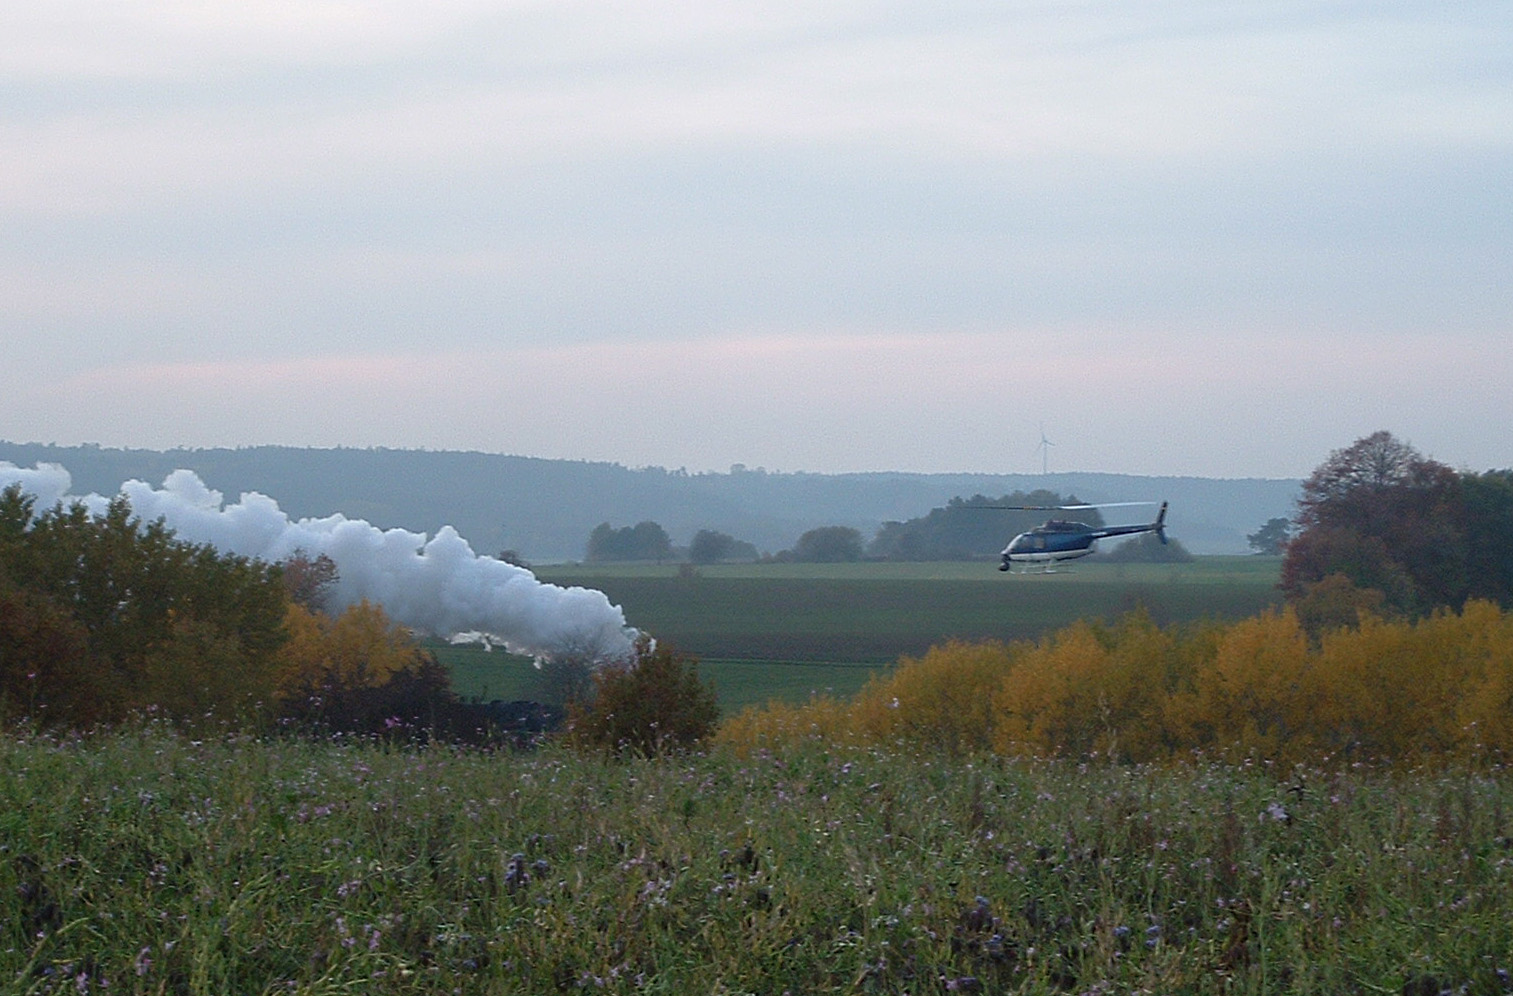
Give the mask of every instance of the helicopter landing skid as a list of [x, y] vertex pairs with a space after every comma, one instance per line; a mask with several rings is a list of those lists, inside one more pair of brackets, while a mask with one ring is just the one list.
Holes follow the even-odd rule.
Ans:
[[1029, 567], [1016, 571], [1007, 566], [1000, 567], [1001, 570], [1012, 575], [1031, 575], [1038, 576], [1042, 575], [1065, 574], [1076, 573], [1070, 568], [1059, 568], [1053, 564], [1047, 564], [1039, 568]]

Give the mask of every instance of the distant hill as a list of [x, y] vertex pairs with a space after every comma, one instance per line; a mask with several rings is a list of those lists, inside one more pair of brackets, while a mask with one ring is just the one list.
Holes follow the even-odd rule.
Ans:
[[0, 442], [0, 460], [29, 467], [38, 462], [60, 463], [72, 473], [75, 493], [113, 494], [123, 481], [136, 478], [158, 486], [172, 469], [188, 468], [233, 501], [245, 490], [269, 494], [294, 518], [340, 513], [386, 528], [397, 526], [429, 534], [450, 523], [482, 554], [511, 549], [538, 563], [581, 559], [589, 532], [602, 521], [620, 527], [648, 519], [662, 524], [677, 545], [685, 545], [699, 529], [720, 530], [770, 553], [789, 548], [805, 530], [824, 525], [852, 525], [870, 539], [882, 522], [917, 517], [957, 496], [998, 495], [1044, 488], [1092, 502], [1170, 500], [1169, 532], [1194, 553], [1247, 553], [1246, 537], [1272, 517], [1292, 515], [1299, 480], [1158, 477], [1089, 473], [999, 475], [884, 472], [840, 474], [774, 473], [737, 467], [728, 473], [690, 473], [659, 468], [633, 469], [610, 463], [544, 459], [473, 452], [383, 449], [322, 449], [264, 446], [230, 449], [133, 450]]

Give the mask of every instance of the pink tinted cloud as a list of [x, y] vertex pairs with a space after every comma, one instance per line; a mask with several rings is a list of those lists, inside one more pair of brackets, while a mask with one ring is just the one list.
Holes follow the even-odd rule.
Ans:
[[[1509, 360], [1484, 356], [1468, 368], [1466, 350], [1443, 338], [1403, 337], [1342, 342], [1338, 336], [1289, 334], [1228, 339], [1033, 329], [922, 334], [832, 332], [810, 336], [766, 332], [699, 340], [579, 343], [423, 353], [327, 355], [295, 360], [229, 359], [102, 368], [29, 390], [26, 417], [8, 417], [13, 437], [155, 447], [260, 444], [431, 447], [720, 470], [734, 462], [792, 470], [1029, 470], [1039, 421], [1051, 423], [1063, 469], [1246, 476], [1301, 476], [1329, 450], [1377, 428], [1390, 428], [1430, 449], [1442, 433], [1443, 404], [1423, 405], [1411, 377], [1436, 377], [1459, 365], [1468, 398], [1496, 397], [1495, 385], [1513, 377]], [[109, 425], [67, 401], [85, 396], [117, 398]], [[1445, 453], [1440, 458], [1479, 466], [1496, 455]], [[1282, 462], [1266, 447], [1281, 439], [1293, 455]]]

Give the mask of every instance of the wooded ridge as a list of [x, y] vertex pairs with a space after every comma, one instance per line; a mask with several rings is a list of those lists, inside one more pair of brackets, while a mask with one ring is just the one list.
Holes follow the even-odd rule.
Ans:
[[512, 549], [534, 563], [582, 559], [588, 536], [600, 522], [622, 527], [649, 520], [662, 524], [675, 544], [686, 545], [699, 529], [718, 529], [769, 553], [790, 547], [805, 530], [828, 525], [854, 526], [870, 539], [883, 522], [921, 516], [955, 497], [1048, 489], [1089, 501], [1171, 501], [1170, 532], [1195, 554], [1248, 553], [1246, 537], [1272, 517], [1293, 515], [1299, 480], [1168, 477], [1092, 473], [1006, 474], [880, 472], [832, 474], [752, 470], [737, 466], [726, 472], [701, 472], [473, 452], [361, 448], [322, 449], [275, 446], [215, 449], [150, 450], [0, 442], [0, 459], [27, 468], [39, 462], [62, 464], [72, 475], [74, 494], [113, 494], [123, 481], [136, 478], [158, 486], [172, 469], [190, 469], [233, 502], [245, 490], [273, 496], [293, 518], [336, 514], [431, 534], [450, 523], [482, 554]]

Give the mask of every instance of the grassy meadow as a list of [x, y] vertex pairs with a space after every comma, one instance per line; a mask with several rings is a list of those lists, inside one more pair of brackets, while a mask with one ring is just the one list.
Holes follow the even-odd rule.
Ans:
[[[692, 574], [676, 565], [620, 564], [543, 567], [536, 572], [546, 582], [599, 588], [624, 609], [628, 622], [701, 659], [700, 672], [714, 687], [726, 712], [775, 699], [802, 701], [814, 694], [849, 696], [902, 655], [918, 655], [947, 639], [1033, 639], [1083, 618], [1111, 618], [1142, 607], [1160, 624], [1202, 618], [1239, 619], [1277, 603], [1278, 559], [1236, 556], [1198, 558], [1192, 563], [1171, 565], [1076, 562], [1052, 574], [1003, 574], [991, 563], [735, 564], [697, 568]], [[475, 647], [430, 645], [452, 670], [457, 691], [468, 698], [541, 698], [546, 691], [528, 661]]]
[[[558, 741], [528, 752], [405, 745], [364, 738], [176, 732], [162, 723], [139, 722], [91, 735], [46, 734], [21, 726], [0, 737], [0, 992], [170, 994], [861, 994], [1513, 994], [1513, 778], [1499, 765], [1382, 768], [1339, 760], [1288, 766], [1187, 754], [1182, 764], [1093, 763], [920, 746], [918, 739], [824, 740], [809, 727], [776, 746], [720, 735], [701, 753], [650, 759], [573, 751]], [[1114, 617], [1141, 606], [1158, 622], [1248, 617], [1274, 601], [1275, 561], [1214, 557], [1175, 567], [1089, 565], [1058, 575], [1005, 577], [988, 565], [751, 565], [680, 574], [676, 568], [556, 569], [543, 577], [604, 588], [637, 626], [706, 657], [700, 671], [715, 682], [726, 710], [774, 698], [800, 703], [826, 688], [842, 698], [893, 661], [954, 637], [1034, 638], [1081, 617]], [[466, 647], [441, 647], [465, 696], [539, 698], [541, 676], [525, 661]]]
[[184, 737], [150, 725], [82, 739], [16, 734], [0, 740], [0, 981], [5, 993], [807, 993], [1508, 993], [1513, 962], [1513, 783], [1499, 775], [1379, 773], [1362, 767], [1332, 771], [1196, 764], [1182, 769], [978, 759], [806, 747], [782, 755], [718, 753], [653, 761], [573, 755], [554, 747], [523, 755], [389, 747], [365, 741]]

